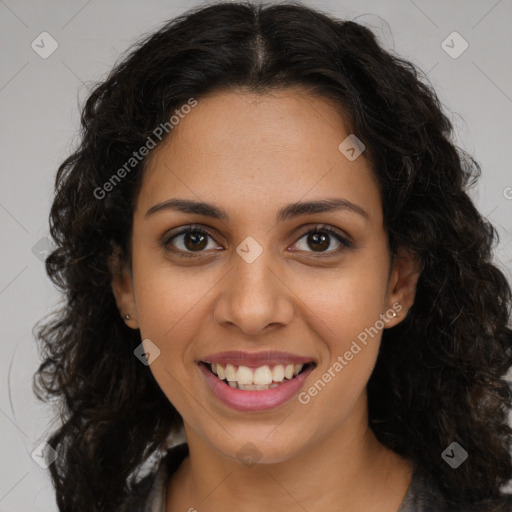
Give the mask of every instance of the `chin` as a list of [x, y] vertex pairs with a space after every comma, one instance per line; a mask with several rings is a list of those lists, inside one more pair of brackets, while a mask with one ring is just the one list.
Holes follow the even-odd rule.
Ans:
[[297, 439], [293, 439], [293, 434], [289, 434], [285, 432], [281, 436], [269, 435], [271, 430], [260, 428], [254, 432], [238, 435], [228, 436], [221, 443], [215, 444], [216, 449], [226, 457], [231, 459], [236, 460], [249, 467], [262, 464], [276, 464], [284, 462], [291, 459], [303, 450], [302, 440]]

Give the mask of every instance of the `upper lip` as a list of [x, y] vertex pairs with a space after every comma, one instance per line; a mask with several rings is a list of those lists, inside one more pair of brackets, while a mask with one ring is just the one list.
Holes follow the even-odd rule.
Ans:
[[289, 364], [304, 364], [313, 362], [313, 358], [305, 357], [290, 353], [274, 351], [251, 352], [235, 351], [227, 351], [208, 355], [201, 359], [202, 362], [211, 363], [230, 364], [238, 366], [255, 366]]

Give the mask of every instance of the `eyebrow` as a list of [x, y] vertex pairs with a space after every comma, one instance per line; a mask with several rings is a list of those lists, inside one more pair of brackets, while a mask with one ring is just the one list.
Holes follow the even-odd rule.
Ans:
[[[280, 223], [295, 217], [312, 214], [343, 210], [358, 214], [368, 220], [369, 216], [365, 210], [356, 204], [345, 199], [339, 198], [327, 199], [303, 202], [296, 202], [288, 205], [279, 210], [276, 216], [276, 221]], [[178, 211], [184, 213], [200, 215], [229, 222], [229, 216], [226, 210], [210, 203], [178, 198], [173, 198], [157, 204], [148, 209], [144, 216], [146, 218], [159, 212], [172, 211]]]

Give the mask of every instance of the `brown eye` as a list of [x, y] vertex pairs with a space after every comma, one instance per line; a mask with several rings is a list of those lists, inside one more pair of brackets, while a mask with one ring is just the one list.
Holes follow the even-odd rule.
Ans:
[[315, 232], [307, 235], [307, 244], [315, 251], [323, 251], [327, 250], [330, 244], [330, 236], [320, 232]]
[[352, 247], [352, 244], [334, 229], [327, 227], [317, 227], [304, 233], [294, 246], [300, 251], [322, 253], [337, 253], [348, 247]]
[[[194, 227], [189, 227], [166, 239], [163, 243], [165, 248], [177, 253], [182, 253], [179, 255], [187, 256], [192, 255], [189, 253], [200, 253], [208, 248], [209, 239], [213, 240], [210, 234], [202, 229]], [[218, 247], [213, 244], [213, 248]]]
[[207, 235], [196, 231], [191, 231], [183, 235], [183, 243], [187, 250], [195, 251], [199, 251], [204, 249], [207, 245]]

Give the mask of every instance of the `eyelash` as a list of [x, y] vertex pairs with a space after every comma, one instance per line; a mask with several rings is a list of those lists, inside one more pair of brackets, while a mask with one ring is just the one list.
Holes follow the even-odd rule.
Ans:
[[[350, 242], [338, 232], [329, 226], [320, 224], [301, 233], [294, 245], [306, 235], [313, 233], [324, 233], [336, 239], [341, 245], [341, 247], [335, 250], [327, 251], [318, 253], [319, 257], [331, 256], [334, 254], [338, 254], [347, 248], [353, 247], [353, 244]], [[166, 237], [163, 242], [164, 249], [175, 254], [176, 256], [186, 258], [201, 257], [201, 253], [205, 251], [199, 251], [195, 253], [192, 251], [184, 251], [180, 249], [169, 249], [172, 240], [182, 235], [190, 233], [197, 233], [214, 239], [213, 235], [200, 226], [191, 225], [169, 237]]]

